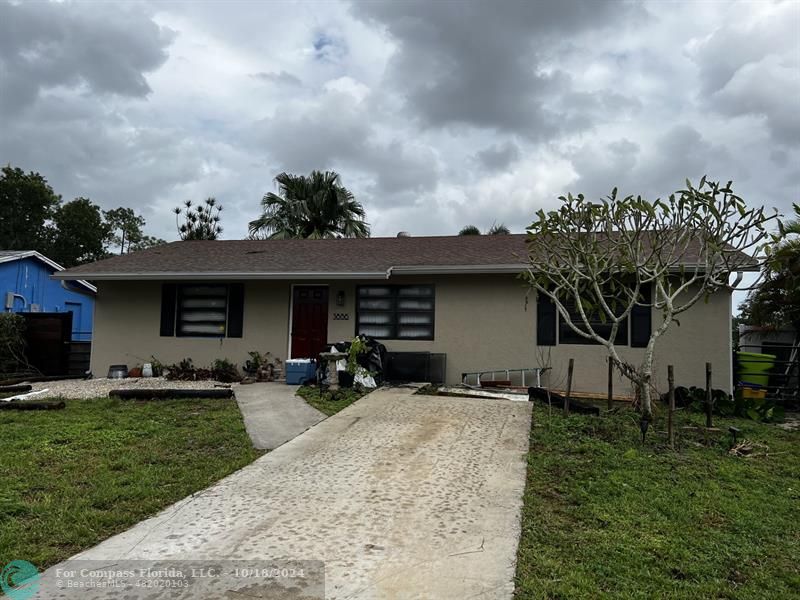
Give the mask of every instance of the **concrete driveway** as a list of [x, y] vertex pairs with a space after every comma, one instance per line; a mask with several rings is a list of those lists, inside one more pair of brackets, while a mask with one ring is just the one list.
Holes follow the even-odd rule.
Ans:
[[[183, 559], [278, 560], [288, 559], [324, 561], [326, 599], [416, 598], [425, 599], [510, 598], [512, 594], [530, 422], [530, 405], [524, 402], [411, 395], [414, 390], [395, 388], [378, 390], [215, 485], [83, 553], [75, 559], [97, 559], [111, 565], [120, 560], [141, 559], [174, 561]], [[297, 589], [279, 595], [284, 598], [316, 598], [312, 592]], [[214, 593], [221, 597], [275, 597], [268, 594]], [[75, 598], [104, 598], [103, 592], [81, 590]], [[133, 594], [127, 598], [182, 597]]]

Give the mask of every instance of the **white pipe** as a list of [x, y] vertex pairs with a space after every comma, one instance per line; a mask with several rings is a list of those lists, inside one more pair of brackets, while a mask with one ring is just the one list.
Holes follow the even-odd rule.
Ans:
[[23, 303], [23, 309], [28, 305], [27, 300], [23, 295], [11, 292], [9, 292], [12, 299], [11, 305], [6, 305], [4, 308], [10, 312], [13, 312], [14, 307], [13, 298], [19, 298]]

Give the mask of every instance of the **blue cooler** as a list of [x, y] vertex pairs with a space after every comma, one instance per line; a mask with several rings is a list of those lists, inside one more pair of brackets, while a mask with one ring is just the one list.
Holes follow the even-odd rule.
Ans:
[[300, 385], [310, 380], [314, 381], [316, 370], [316, 362], [312, 359], [290, 359], [285, 362], [285, 374], [286, 384], [291, 385]]

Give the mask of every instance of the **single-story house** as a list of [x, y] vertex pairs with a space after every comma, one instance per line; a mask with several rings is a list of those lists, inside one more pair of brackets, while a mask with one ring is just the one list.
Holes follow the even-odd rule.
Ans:
[[[268, 351], [282, 359], [314, 356], [331, 342], [352, 339], [358, 332], [380, 339], [390, 351], [446, 353], [446, 381], [457, 384], [464, 372], [551, 366], [543, 383], [563, 389], [568, 358], [575, 358], [574, 390], [600, 393], [606, 389], [607, 366], [605, 350], [571, 334], [552, 309], [528, 292], [518, 275], [527, 267], [526, 235], [301, 240], [181, 241], [81, 266], [54, 274], [55, 279], [88, 279], [98, 287], [91, 369], [98, 377], [104, 375], [111, 364], [141, 363], [153, 356], [167, 364], [189, 357], [202, 366], [220, 357], [243, 363], [249, 350]], [[673, 364], [678, 385], [704, 385], [706, 361], [713, 363], [713, 386], [731, 389], [731, 291], [721, 291], [681, 316], [680, 323], [658, 341], [656, 384], [665, 383], [667, 364]], [[661, 316], [654, 310], [630, 319], [619, 339], [620, 355], [634, 362], [640, 358], [651, 328], [657, 325]], [[615, 388], [623, 393], [630, 390], [628, 382], [619, 378]]]
[[57, 281], [50, 277], [55, 273], [63, 272], [63, 267], [37, 251], [0, 251], [0, 289], [3, 293], [3, 308], [5, 312], [26, 313], [67, 313], [72, 312], [72, 341], [87, 341], [92, 339], [92, 324], [96, 288], [84, 280], [73, 278]]

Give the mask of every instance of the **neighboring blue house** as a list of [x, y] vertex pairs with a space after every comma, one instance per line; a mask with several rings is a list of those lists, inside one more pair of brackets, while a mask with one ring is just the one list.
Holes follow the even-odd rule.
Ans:
[[96, 288], [84, 280], [62, 281], [51, 279], [51, 273], [63, 270], [63, 267], [36, 251], [0, 251], [0, 291], [5, 312], [72, 312], [72, 341], [90, 341], [92, 337], [93, 314]]

